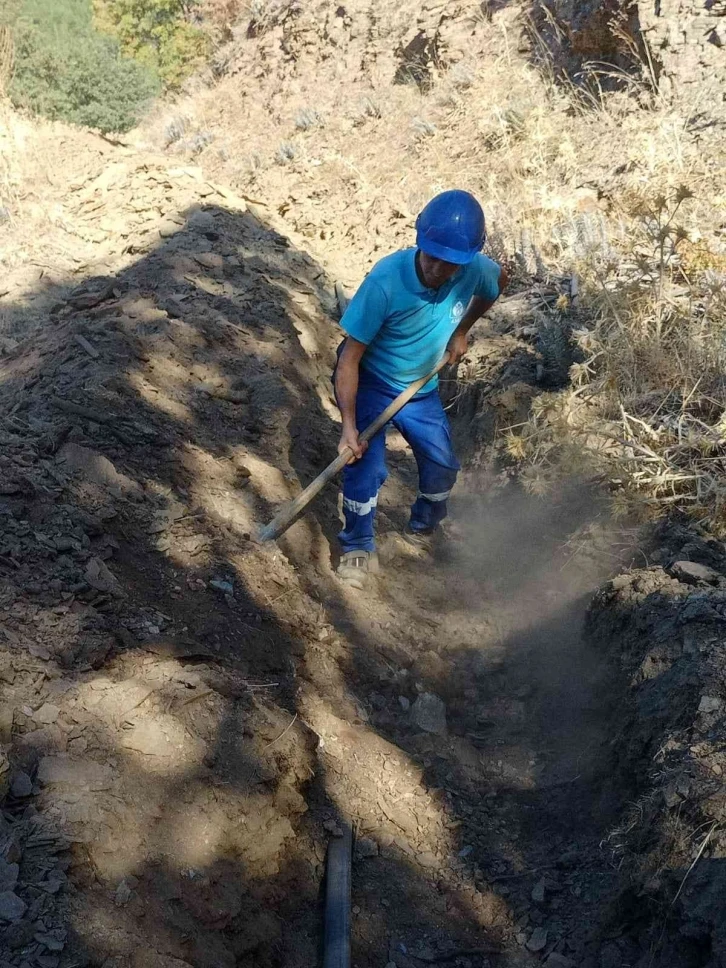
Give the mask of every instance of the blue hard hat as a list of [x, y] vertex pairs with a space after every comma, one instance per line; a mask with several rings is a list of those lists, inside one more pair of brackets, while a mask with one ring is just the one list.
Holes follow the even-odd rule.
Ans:
[[435, 258], [461, 265], [469, 263], [482, 248], [486, 239], [485, 217], [481, 206], [474, 196], [464, 190], [448, 190], [434, 197], [423, 209], [416, 221], [417, 245], [419, 249]]

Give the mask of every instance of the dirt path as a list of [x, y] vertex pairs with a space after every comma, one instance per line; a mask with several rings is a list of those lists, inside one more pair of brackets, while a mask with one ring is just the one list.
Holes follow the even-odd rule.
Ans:
[[[356, 965], [375, 965], [386, 959], [404, 968], [456, 949], [476, 951], [495, 941], [504, 948], [503, 956], [463, 955], [460, 965], [533, 963], [554, 950], [582, 965], [590, 928], [600, 921], [600, 908], [615, 879], [598, 847], [611, 817], [603, 797], [608, 717], [613, 697], [610, 671], [581, 641], [582, 620], [590, 594], [613, 563], [606, 553], [594, 554], [591, 542], [567, 546], [575, 525], [596, 522], [599, 511], [591, 498], [569, 494], [556, 504], [508, 493], [492, 500], [460, 495], [454, 526], [434, 568], [391, 532], [382, 541], [387, 568], [372, 595], [351, 594], [351, 617], [339, 619], [348, 688], [359, 707], [362, 721], [344, 748], [349, 767], [332, 776], [329, 790], [346, 814], [360, 817], [361, 833], [376, 840], [381, 852], [355, 869]], [[312, 697], [305, 705], [305, 717], [325, 740], [333, 728]], [[441, 707], [431, 694], [446, 705], [446, 731], [421, 730], [418, 709], [426, 702], [436, 707], [428, 730], [440, 730]], [[380, 790], [391, 790], [396, 806], [383, 829], [378, 818]]]

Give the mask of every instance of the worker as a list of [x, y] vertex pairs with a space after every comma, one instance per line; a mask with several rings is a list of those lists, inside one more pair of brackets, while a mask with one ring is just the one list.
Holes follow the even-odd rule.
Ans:
[[[449, 364], [457, 364], [467, 352], [469, 330], [494, 303], [508, 282], [504, 269], [481, 253], [486, 239], [485, 215], [478, 201], [466, 191], [450, 190], [437, 195], [424, 208], [416, 221], [416, 247], [398, 251], [382, 259], [371, 270], [345, 310], [341, 323], [346, 336], [340, 347], [334, 377], [335, 392], [343, 423], [338, 452], [350, 448], [353, 455], [343, 474], [344, 529], [339, 533], [341, 556], [337, 574], [352, 587], [363, 588], [368, 574], [378, 569], [375, 551], [375, 517], [379, 491], [387, 476], [385, 456], [385, 428], [365, 444], [358, 436], [404, 389], [433, 370], [446, 352]], [[424, 551], [431, 551], [433, 535], [447, 512], [447, 501], [460, 467], [452, 446], [450, 428], [438, 392], [438, 377], [433, 377], [391, 420], [411, 447], [418, 466], [419, 488], [403, 538]]]

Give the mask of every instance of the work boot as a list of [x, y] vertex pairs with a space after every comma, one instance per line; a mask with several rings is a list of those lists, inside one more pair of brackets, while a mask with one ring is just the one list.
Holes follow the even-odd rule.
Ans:
[[362, 550], [355, 550], [344, 553], [341, 557], [337, 570], [338, 577], [347, 584], [358, 589], [363, 589], [370, 574], [378, 573], [378, 561], [376, 553]]
[[435, 529], [431, 528], [423, 530], [413, 530], [409, 524], [405, 528], [403, 534], [404, 540], [410, 545], [429, 554], [433, 554]]

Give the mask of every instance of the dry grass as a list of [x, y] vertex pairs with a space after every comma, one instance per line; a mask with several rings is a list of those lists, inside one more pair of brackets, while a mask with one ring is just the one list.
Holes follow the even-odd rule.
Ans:
[[511, 429], [508, 444], [510, 454], [528, 465], [524, 478], [531, 490], [545, 490], [575, 465], [610, 482], [617, 509], [630, 511], [634, 503], [654, 513], [673, 507], [688, 512], [720, 534], [726, 527], [726, 258], [692, 243], [682, 222], [693, 196], [683, 186], [672, 193], [644, 201], [622, 218], [629, 234], [619, 239], [605, 239], [579, 253], [578, 265], [584, 276], [588, 321], [573, 332], [582, 357], [571, 369], [571, 390], [536, 400], [530, 420], [522, 427]]
[[11, 30], [9, 26], [5, 25], [0, 25], [0, 99], [7, 94], [9, 84], [12, 78], [15, 64], [15, 52]]

